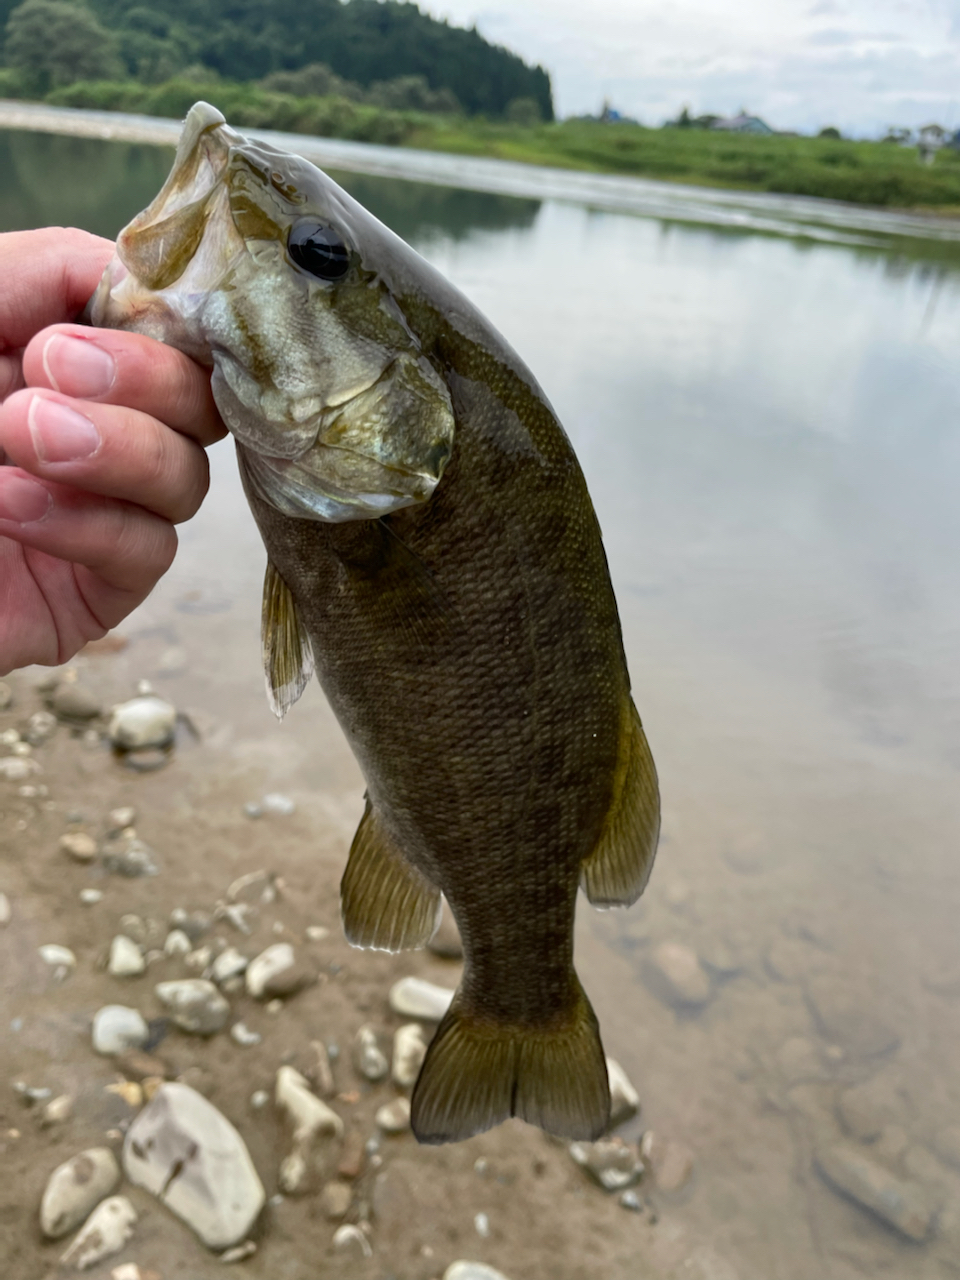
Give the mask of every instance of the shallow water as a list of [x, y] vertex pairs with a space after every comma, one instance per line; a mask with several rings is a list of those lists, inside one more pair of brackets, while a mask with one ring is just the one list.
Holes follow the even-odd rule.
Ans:
[[[943, 1127], [960, 1124], [960, 947], [958, 940], [960, 800], [960, 376], [960, 274], [948, 259], [934, 265], [900, 254], [597, 212], [571, 202], [519, 200], [350, 174], [342, 182], [462, 288], [506, 335], [534, 371], [574, 440], [604, 531], [636, 696], [660, 770], [666, 823], [657, 868], [643, 904], [628, 913], [580, 913], [580, 967], [612, 1052], [639, 1084], [646, 1123], [682, 1139], [696, 1152], [695, 1181], [669, 1213], [710, 1241], [741, 1277], [956, 1276], [960, 1176], [930, 1153]], [[316, 766], [354, 792], [360, 779], [317, 690], [276, 730], [261, 698], [257, 632], [263, 557], [227, 444], [213, 450], [213, 491], [202, 513], [183, 532], [180, 559], [157, 593], [123, 629], [149, 669], [173, 648], [185, 652], [185, 671], [166, 676], [174, 697], [229, 722], [237, 740], [278, 741], [278, 769], [300, 751], [299, 786]], [[0, 135], [0, 229], [71, 221], [110, 236], [155, 193], [170, 159], [164, 150], [22, 134]], [[843, 1136], [836, 1109], [842, 1089], [868, 1079], [899, 1100], [866, 1153], [941, 1202], [937, 1235], [914, 1246], [830, 1190], [814, 1170], [815, 1150]], [[650, 987], [650, 953], [669, 939], [689, 945], [711, 964], [712, 998], [698, 1014], [673, 1012]]]

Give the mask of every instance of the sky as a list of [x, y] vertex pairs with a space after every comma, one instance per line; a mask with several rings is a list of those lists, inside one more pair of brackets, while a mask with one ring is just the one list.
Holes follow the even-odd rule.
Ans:
[[504, 45], [550, 72], [558, 116], [597, 112], [605, 99], [622, 112], [651, 125], [675, 117], [685, 103], [693, 113], [734, 114], [743, 108], [766, 119], [774, 128], [812, 133], [830, 124], [855, 137], [874, 137], [893, 125], [915, 127], [932, 122], [960, 130], [960, 0], [419, 0], [421, 9], [459, 25], [476, 27], [490, 41]]

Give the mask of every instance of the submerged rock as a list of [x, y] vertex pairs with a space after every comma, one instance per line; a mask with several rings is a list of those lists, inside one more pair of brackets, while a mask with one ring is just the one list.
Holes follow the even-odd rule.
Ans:
[[394, 1083], [404, 1088], [412, 1087], [416, 1081], [427, 1051], [427, 1042], [419, 1023], [409, 1023], [399, 1027], [394, 1036], [392, 1060], [392, 1076]]
[[0, 893], [0, 927], [4, 927], [9, 924], [12, 917], [12, 910], [9, 898], [4, 893]]
[[592, 1142], [573, 1142], [569, 1148], [571, 1158], [607, 1192], [621, 1191], [639, 1181], [644, 1170], [635, 1146], [616, 1137]]
[[156, 997], [170, 1012], [172, 1019], [179, 1028], [190, 1033], [205, 1036], [213, 1035], [224, 1028], [230, 1013], [230, 1005], [214, 984], [208, 980], [192, 978], [159, 983], [155, 988]]
[[324, 1189], [321, 1196], [321, 1208], [326, 1218], [331, 1221], [341, 1221], [349, 1211], [352, 1200], [352, 1189], [348, 1184], [341, 1182], [330, 1182]]
[[50, 708], [57, 718], [68, 722], [83, 723], [98, 717], [102, 711], [101, 705], [94, 695], [82, 685], [76, 682], [62, 681], [53, 691], [49, 700]]
[[94, 1016], [93, 1031], [93, 1046], [96, 1052], [108, 1056], [114, 1056], [132, 1049], [139, 1049], [148, 1041], [150, 1033], [147, 1023], [138, 1010], [120, 1005], [109, 1005], [100, 1009]]
[[343, 1136], [343, 1123], [339, 1116], [311, 1091], [305, 1078], [291, 1066], [283, 1066], [277, 1072], [275, 1098], [278, 1108], [284, 1112], [293, 1127], [293, 1147], [281, 1164], [279, 1178], [281, 1189], [288, 1194], [295, 1194], [304, 1190], [313, 1166], [315, 1150], [321, 1139], [328, 1136], [337, 1139]]
[[47, 1181], [40, 1207], [40, 1229], [48, 1239], [60, 1238], [84, 1222], [96, 1205], [113, 1191], [120, 1179], [120, 1170], [113, 1152], [104, 1147], [88, 1149], [57, 1167]]
[[649, 1167], [658, 1190], [668, 1193], [676, 1192], [682, 1190], [690, 1180], [694, 1167], [694, 1154], [685, 1144], [672, 1140], [662, 1138], [651, 1130], [643, 1135], [640, 1148], [641, 1154], [645, 1162]]
[[639, 1095], [621, 1066], [611, 1058], [607, 1058], [607, 1066], [611, 1099], [610, 1129], [616, 1128], [638, 1114], [641, 1108]]
[[390, 1068], [386, 1057], [379, 1047], [377, 1037], [372, 1027], [363, 1025], [358, 1031], [355, 1042], [355, 1061], [357, 1069], [364, 1078], [373, 1082], [377, 1082], [385, 1078]]
[[390, 1008], [402, 1017], [436, 1022], [443, 1018], [452, 1002], [454, 991], [414, 977], [406, 977], [394, 984], [389, 993]]
[[709, 1001], [712, 994], [711, 982], [694, 951], [681, 943], [669, 941], [659, 944], [647, 959], [643, 971], [645, 983], [661, 1001], [681, 1011], [691, 1011], [704, 1007]]
[[81, 863], [89, 863], [95, 859], [99, 851], [97, 843], [92, 836], [84, 832], [69, 832], [60, 837], [59, 844], [60, 850], [74, 861]]
[[375, 1122], [382, 1131], [392, 1136], [406, 1132], [410, 1129], [410, 1101], [405, 1097], [398, 1097], [378, 1108], [375, 1117]]
[[108, 972], [113, 976], [138, 976], [146, 970], [146, 961], [141, 947], [129, 937], [121, 934], [114, 937], [111, 946], [108, 964]]
[[335, 1251], [359, 1253], [363, 1258], [371, 1258], [373, 1251], [368, 1239], [361, 1229], [351, 1224], [340, 1226], [334, 1234], [332, 1243]]
[[897, 1031], [872, 1010], [867, 994], [852, 985], [845, 984], [834, 976], [825, 975], [810, 981], [806, 990], [806, 999], [818, 1030], [825, 1040], [842, 1048], [849, 1057], [856, 1059], [876, 1057], [895, 1051], [901, 1042]]
[[96, 1209], [60, 1260], [61, 1266], [71, 1266], [80, 1271], [85, 1270], [122, 1249], [131, 1237], [137, 1220], [137, 1214], [131, 1202], [124, 1196], [114, 1196], [103, 1201]]
[[815, 1162], [817, 1170], [829, 1185], [871, 1212], [909, 1239], [918, 1242], [926, 1240], [932, 1229], [934, 1209], [924, 1189], [915, 1183], [902, 1180], [849, 1144], [838, 1143], [816, 1151]]
[[463, 1260], [458, 1260], [451, 1264], [443, 1274], [443, 1280], [507, 1280], [503, 1273], [483, 1263]]
[[113, 710], [108, 731], [111, 742], [116, 748], [124, 751], [166, 747], [173, 741], [177, 716], [176, 707], [154, 694], [142, 695], [116, 706]]
[[123, 1168], [130, 1181], [155, 1195], [196, 1233], [210, 1249], [224, 1249], [242, 1242], [264, 1206], [264, 1190], [242, 1138], [232, 1124], [200, 1094], [183, 1083], [168, 1083], [159, 1088], [151, 1101], [131, 1124], [123, 1149]]
[[275, 993], [271, 988], [278, 981], [282, 982], [282, 975], [296, 967], [296, 957], [293, 947], [288, 943], [277, 943], [268, 947], [249, 964], [245, 972], [246, 987], [248, 994], [257, 999], [268, 999]]

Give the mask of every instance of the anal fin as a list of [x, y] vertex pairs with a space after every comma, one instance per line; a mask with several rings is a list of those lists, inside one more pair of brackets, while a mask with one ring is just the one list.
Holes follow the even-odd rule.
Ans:
[[660, 803], [656, 770], [636, 707], [630, 699], [625, 715], [613, 799], [601, 836], [594, 850], [582, 864], [581, 883], [590, 902], [598, 906], [630, 905], [639, 898], [649, 878], [655, 855], [660, 831]]
[[391, 952], [425, 947], [439, 927], [442, 908], [440, 890], [411, 864], [382, 825], [369, 801], [354, 838], [341, 884], [341, 911], [345, 935], [352, 945]]
[[301, 696], [314, 671], [314, 658], [311, 641], [300, 619], [295, 602], [289, 588], [272, 564], [268, 561], [264, 583], [261, 626], [262, 651], [268, 699], [277, 718], [282, 720], [288, 710]]

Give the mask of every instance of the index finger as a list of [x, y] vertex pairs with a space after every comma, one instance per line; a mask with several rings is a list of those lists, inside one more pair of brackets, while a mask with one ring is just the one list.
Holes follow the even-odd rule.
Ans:
[[74, 228], [53, 227], [35, 230], [6, 233], [0, 237], [0, 352], [23, 348], [37, 332], [49, 325], [73, 320], [80, 314], [97, 285], [115, 249], [111, 241]]

